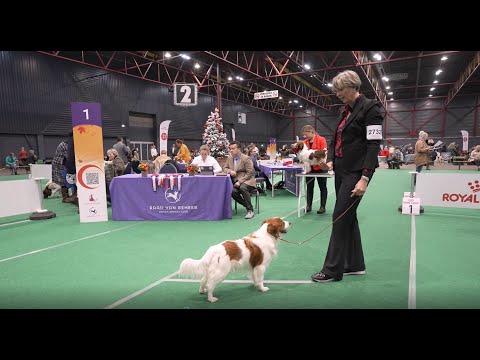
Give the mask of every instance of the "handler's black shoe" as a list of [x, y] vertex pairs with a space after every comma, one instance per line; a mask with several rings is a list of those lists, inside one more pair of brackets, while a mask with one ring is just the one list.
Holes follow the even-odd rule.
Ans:
[[318, 272], [320, 273], [316, 273], [311, 276], [312, 281], [317, 282], [325, 282], [336, 281], [340, 281], [322, 272]]

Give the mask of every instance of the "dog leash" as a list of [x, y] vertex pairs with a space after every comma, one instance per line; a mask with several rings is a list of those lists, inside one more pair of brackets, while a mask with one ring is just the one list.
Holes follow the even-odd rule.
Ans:
[[300, 242], [292, 242], [282, 238], [279, 238], [279, 240], [292, 244], [301, 245], [311, 240], [323, 232], [330, 227], [336, 222], [343, 216], [344, 216], [347, 211], [361, 198], [361, 196], [357, 196], [357, 197], [351, 205], [339, 216], [334, 221], [319, 232], [315, 234], [311, 237], [304, 241]]

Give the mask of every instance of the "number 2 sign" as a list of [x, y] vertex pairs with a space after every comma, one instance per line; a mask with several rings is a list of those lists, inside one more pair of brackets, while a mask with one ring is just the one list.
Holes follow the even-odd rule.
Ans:
[[174, 105], [181, 106], [197, 106], [198, 92], [197, 85], [195, 84], [176, 83], [174, 86]]

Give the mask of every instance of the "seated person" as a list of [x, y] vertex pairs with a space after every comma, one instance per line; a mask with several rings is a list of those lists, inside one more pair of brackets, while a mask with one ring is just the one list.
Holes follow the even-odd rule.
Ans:
[[471, 161], [476, 165], [478, 170], [480, 171], [480, 145], [477, 145], [472, 152], [471, 152], [469, 161]]
[[12, 176], [13, 174], [17, 175], [17, 159], [12, 151], [6, 158], [6, 167], [9, 168], [10, 168], [11, 174]]
[[171, 160], [171, 158], [167, 155], [167, 151], [165, 150], [161, 150], [160, 155], [155, 158], [154, 163], [155, 168], [155, 172], [158, 173], [160, 169], [164, 164], [167, 160]]
[[33, 164], [35, 164], [36, 163], [38, 158], [37, 157], [35, 154], [34, 150], [29, 150], [28, 155], [26, 161], [26, 165]]
[[227, 160], [227, 163], [223, 171], [230, 176], [234, 185], [231, 194], [232, 198], [247, 209], [247, 213], [244, 219], [250, 219], [254, 217], [254, 210], [251, 201], [250, 192], [256, 189], [256, 180], [255, 180], [253, 163], [250, 157], [241, 153], [241, 146], [238, 141], [234, 141], [229, 144], [230, 151], [230, 155]]
[[254, 168], [255, 174], [255, 178], [263, 178], [265, 179], [266, 187], [267, 190], [271, 190], [272, 186], [270, 181], [268, 177], [259, 167], [257, 163], [257, 154], [255, 148], [249, 148], [249, 155], [252, 160]]
[[210, 157], [210, 152], [208, 146], [203, 144], [200, 148], [200, 155], [199, 155], [193, 159], [192, 164], [199, 166], [213, 166], [214, 175], [215, 174], [222, 172], [222, 169], [216, 159], [211, 156]]
[[19, 165], [22, 166], [26, 166], [28, 164], [27, 160], [28, 154], [23, 146], [21, 149], [19, 153]]

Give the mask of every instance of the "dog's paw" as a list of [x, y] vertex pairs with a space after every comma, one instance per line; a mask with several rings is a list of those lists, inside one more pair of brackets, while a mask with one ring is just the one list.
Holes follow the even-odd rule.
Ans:
[[267, 287], [262, 286], [258, 288], [261, 292], [266, 292], [270, 289]]
[[214, 297], [210, 297], [212, 298], [208, 298], [208, 301], [212, 303], [219, 301], [218, 300], [218, 298]]
[[207, 289], [199, 289], [199, 294], [203, 294], [207, 293]]

